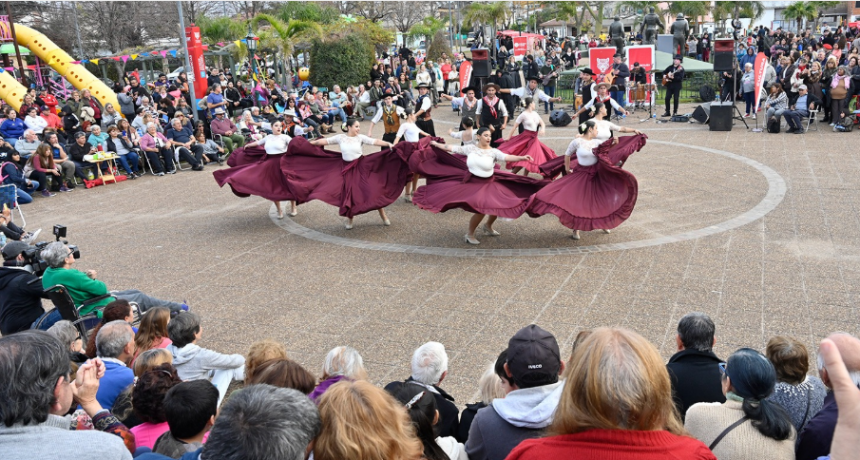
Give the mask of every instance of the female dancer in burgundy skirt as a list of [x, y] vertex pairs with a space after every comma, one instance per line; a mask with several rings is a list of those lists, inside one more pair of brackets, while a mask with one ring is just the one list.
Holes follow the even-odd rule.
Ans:
[[[549, 182], [538, 180], [494, 169], [495, 162], [506, 161], [530, 161], [532, 157], [507, 155], [491, 147], [492, 133], [486, 126], [477, 131], [478, 145], [452, 146], [424, 139], [419, 143], [422, 148], [408, 157], [412, 170], [426, 177], [427, 183], [415, 192], [413, 202], [421, 208], [435, 213], [444, 212], [450, 209], [459, 208], [473, 213], [465, 239], [467, 243], [475, 245], [480, 243], [475, 237], [475, 232], [485, 215], [490, 215], [482, 230], [489, 236], [498, 236], [499, 232], [492, 228], [497, 217], [514, 219], [522, 215], [528, 205], [530, 197]], [[461, 155], [451, 155], [447, 153], [455, 153]]]
[[[613, 137], [613, 132], [626, 133], [634, 133], [638, 135], [644, 134], [641, 131], [631, 128], [619, 126], [605, 119], [608, 115], [606, 107], [603, 103], [595, 102], [590, 109], [597, 128], [597, 133], [596, 137], [601, 143]], [[540, 173], [549, 178], [557, 176], [560, 173], [565, 173], [566, 170], [564, 166], [566, 159], [562, 156], [540, 165]], [[630, 151], [627, 155], [622, 155], [623, 157], [620, 162], [623, 163], [626, 159], [634, 151]]]
[[[619, 225], [631, 215], [637, 199], [638, 183], [634, 175], [616, 166], [621, 156], [629, 156], [628, 151], [638, 151], [645, 143], [645, 135], [628, 136], [618, 141], [618, 149], [612, 148], [612, 141], [601, 142], [597, 137], [597, 125], [595, 121], [589, 120], [579, 126], [580, 137], [573, 141], [565, 154], [565, 169], [569, 172], [566, 176], [552, 183], [536, 193], [527, 212], [532, 218], [551, 213], [557, 216], [563, 225], [574, 230], [572, 237], [575, 241], [580, 239], [579, 230], [588, 231], [601, 228], [605, 233]], [[570, 156], [575, 153], [577, 158], [573, 168]]]
[[[526, 97], [524, 101], [525, 111], [518, 116], [506, 140], [497, 142], [500, 144], [499, 150], [509, 155], [520, 156], [526, 155], [532, 157], [531, 161], [506, 163], [506, 167], [516, 174], [522, 169], [526, 170], [525, 176], [530, 172], [540, 173], [539, 165], [558, 157], [553, 151], [537, 139], [538, 134], [545, 134], [545, 123], [535, 109], [535, 103], [533, 97]], [[525, 130], [520, 134], [514, 136], [521, 124]]]
[[286, 183], [285, 177], [281, 170], [281, 161], [292, 138], [283, 133], [283, 123], [279, 121], [272, 124], [272, 134], [234, 151], [228, 160], [229, 169], [216, 170], [213, 175], [219, 186], [230, 185], [235, 195], [242, 197], [247, 197], [251, 195], [259, 196], [273, 201], [276, 206], [279, 220], [284, 217], [280, 202], [289, 200], [291, 204], [290, 216], [295, 216], [297, 212], [296, 202]]

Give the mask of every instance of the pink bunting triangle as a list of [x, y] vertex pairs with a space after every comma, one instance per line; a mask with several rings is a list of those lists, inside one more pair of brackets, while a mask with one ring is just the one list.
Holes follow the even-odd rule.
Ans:
[[124, 64], [125, 62], [126, 64], [127, 60], [131, 57], [128, 55], [123, 55], [121, 58]]
[[222, 47], [226, 44], [223, 42], [219, 42], [216, 44], [220, 47]]
[[160, 55], [161, 53], [162, 57], [166, 58], [166, 56], [168, 52], [167, 50], [162, 50], [161, 52], [160, 50]]

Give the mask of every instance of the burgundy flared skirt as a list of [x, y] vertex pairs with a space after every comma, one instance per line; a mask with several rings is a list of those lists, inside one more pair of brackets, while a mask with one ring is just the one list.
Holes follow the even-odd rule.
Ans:
[[398, 199], [405, 185], [411, 178], [411, 172], [403, 157], [396, 149], [405, 150], [411, 148], [406, 145], [380, 151], [349, 162], [343, 161], [341, 153], [329, 151], [313, 145], [303, 138], [293, 138], [281, 164], [282, 172], [286, 179], [287, 186], [297, 202], [302, 204], [316, 199], [337, 207], [341, 216], [351, 217], [386, 207]]
[[458, 208], [469, 212], [514, 219], [522, 215], [528, 207], [531, 197], [550, 182], [513, 174], [495, 168], [493, 176], [486, 178], [477, 177], [469, 172], [465, 156], [445, 152], [434, 147], [427, 147], [413, 153], [409, 159], [410, 169], [426, 178], [427, 183], [416, 190], [412, 201], [420, 208], [436, 213]]
[[[613, 139], [617, 139], [618, 143], [610, 148], [608, 155], [609, 160], [611, 164], [615, 165], [626, 162], [627, 158], [634, 153], [639, 151], [645, 144], [647, 137], [646, 135], [636, 135], [613, 138], [606, 141], [608, 143], [614, 142]], [[539, 166], [540, 173], [547, 178], [553, 178], [559, 175], [564, 169], [564, 156], [562, 155], [544, 163]], [[572, 169], [576, 160], [572, 157]]]
[[282, 172], [282, 164], [285, 154], [268, 155], [263, 148], [254, 146], [236, 149], [227, 161], [231, 168], [214, 171], [213, 176], [220, 186], [229, 185], [235, 195], [240, 197], [257, 196], [274, 201], [286, 201], [295, 199], [287, 183], [287, 179]]
[[538, 140], [537, 132], [526, 130], [522, 133], [513, 137], [508, 141], [501, 140], [497, 141], [499, 145], [498, 149], [506, 154], [516, 156], [523, 156], [528, 155], [532, 157], [533, 161], [523, 161], [507, 163], [505, 168], [512, 169], [515, 167], [522, 167], [533, 173], [540, 173], [540, 165], [557, 158], [556, 153]]
[[[616, 228], [632, 214], [638, 195], [638, 183], [634, 175], [615, 165], [623, 155], [610, 150], [606, 142], [594, 150], [599, 162], [587, 167], [577, 165], [572, 168], [572, 172], [540, 190], [533, 198], [527, 212], [532, 218], [548, 214], [556, 215], [564, 226], [572, 229], [585, 231]], [[627, 140], [626, 143], [640, 143], [644, 145], [645, 135], [637, 135], [638, 140]]]

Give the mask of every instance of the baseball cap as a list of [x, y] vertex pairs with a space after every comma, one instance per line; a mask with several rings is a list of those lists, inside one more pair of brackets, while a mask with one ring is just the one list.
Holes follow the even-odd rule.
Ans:
[[519, 330], [509, 341], [508, 346], [507, 365], [517, 386], [521, 388], [527, 388], [552, 383], [557, 380], [560, 369], [560, 352], [556, 339], [552, 334], [536, 325], [532, 324]]
[[3, 246], [2, 251], [2, 255], [4, 260], [10, 260], [15, 258], [30, 247], [28, 244], [18, 241], [12, 241]]
[[798, 90], [806, 90], [808, 89], [806, 85], [799, 85], [798, 88]]

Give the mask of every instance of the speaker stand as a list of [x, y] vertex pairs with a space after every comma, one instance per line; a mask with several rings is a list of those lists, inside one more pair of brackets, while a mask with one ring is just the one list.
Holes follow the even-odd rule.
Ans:
[[733, 65], [733, 90], [731, 95], [732, 105], [735, 112], [737, 116], [733, 117], [733, 120], [737, 120], [741, 121], [748, 130], [750, 129], [745, 119], [742, 115], [736, 103], [737, 87], [738, 83], [737, 72]]

